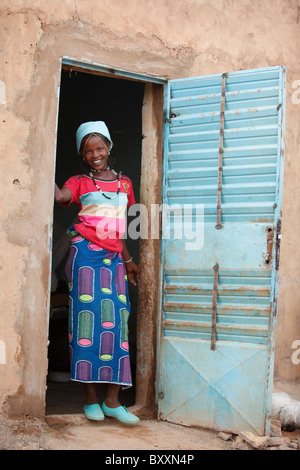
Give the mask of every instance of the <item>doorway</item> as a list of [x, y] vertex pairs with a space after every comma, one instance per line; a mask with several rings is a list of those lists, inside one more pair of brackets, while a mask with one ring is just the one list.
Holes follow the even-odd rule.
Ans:
[[[142, 111], [145, 83], [137, 81], [101, 75], [84, 71], [75, 70], [63, 65], [61, 73], [57, 136], [56, 181], [60, 188], [69, 177], [81, 173], [81, 161], [77, 153], [75, 143], [75, 134], [79, 125], [84, 121], [104, 120], [108, 126], [114, 144], [112, 154], [116, 161], [115, 168], [132, 179], [136, 202], [140, 200], [142, 131]], [[55, 203], [53, 222], [52, 277], [51, 286], [51, 300], [49, 330], [48, 371], [46, 401], [46, 414], [66, 414], [81, 413], [84, 405], [84, 384], [70, 381], [69, 376], [69, 350], [67, 334], [68, 330], [68, 289], [64, 277], [64, 268], [68, 253], [69, 239], [65, 230], [75, 222], [78, 209], [74, 203], [65, 209]], [[129, 284], [131, 311], [129, 322], [129, 340], [133, 387], [120, 392], [121, 403], [129, 407], [135, 403], [136, 337], [136, 321], [138, 288]], [[139, 262], [139, 241], [127, 238], [127, 246], [135, 261]], [[100, 403], [105, 393], [105, 386], [98, 385]]]

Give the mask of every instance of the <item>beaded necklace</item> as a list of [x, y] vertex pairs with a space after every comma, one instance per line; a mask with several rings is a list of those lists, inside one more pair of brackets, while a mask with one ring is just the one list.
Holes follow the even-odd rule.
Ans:
[[[104, 197], [107, 199], [113, 199], [117, 197], [120, 191], [121, 186], [120, 179], [120, 174], [118, 174], [115, 170], [111, 169], [112, 172], [117, 176], [118, 180], [118, 188], [117, 193], [113, 196], [111, 197], [106, 195], [97, 184], [93, 175], [92, 170], [89, 174], [89, 175], [92, 179], [95, 185], [98, 190], [102, 195]], [[105, 170], [110, 169], [108, 166]], [[103, 169], [102, 171], [104, 171]]]

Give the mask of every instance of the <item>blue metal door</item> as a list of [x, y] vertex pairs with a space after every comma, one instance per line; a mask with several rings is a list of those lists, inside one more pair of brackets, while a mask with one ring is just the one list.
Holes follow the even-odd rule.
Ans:
[[[163, 201], [163, 235], [161, 255], [161, 307], [158, 371], [158, 405], [160, 419], [187, 425], [197, 425], [235, 432], [246, 430], [262, 435], [269, 432], [273, 375], [273, 364], [278, 281], [279, 251], [281, 232], [284, 145], [285, 88], [285, 67], [272, 67], [261, 69], [170, 81], [166, 87], [165, 100]], [[196, 205], [203, 208], [204, 220], [196, 209]], [[193, 245], [192, 235], [199, 237]]]

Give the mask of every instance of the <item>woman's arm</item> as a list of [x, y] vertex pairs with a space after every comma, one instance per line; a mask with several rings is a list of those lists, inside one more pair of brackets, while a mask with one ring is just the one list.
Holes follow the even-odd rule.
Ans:
[[61, 204], [61, 203], [65, 203], [70, 201], [72, 196], [72, 194], [70, 190], [68, 188], [64, 187], [61, 189], [60, 190], [56, 183], [55, 182], [55, 191], [54, 198], [55, 196], [55, 201]]
[[140, 276], [140, 268], [135, 264], [130, 255], [128, 250], [124, 239], [121, 239], [123, 245], [122, 254], [126, 269], [128, 278], [130, 282], [136, 286]]

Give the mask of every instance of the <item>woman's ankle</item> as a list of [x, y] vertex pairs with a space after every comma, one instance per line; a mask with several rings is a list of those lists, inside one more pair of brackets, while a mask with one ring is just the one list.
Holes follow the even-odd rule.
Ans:
[[107, 407], [112, 408], [116, 408], [120, 406], [121, 406], [120, 402], [115, 400], [111, 400], [106, 398], [104, 402]]
[[91, 384], [86, 384], [85, 389], [85, 403], [86, 405], [90, 405], [98, 403], [98, 400], [96, 392], [95, 386], [92, 382]]
[[98, 402], [98, 400], [86, 399], [85, 401], [85, 405], [91, 406], [89, 405], [97, 404]]
[[110, 408], [115, 408], [121, 406], [118, 396], [119, 394], [120, 386], [116, 384], [109, 384], [107, 387], [107, 389], [105, 401], [106, 406]]

